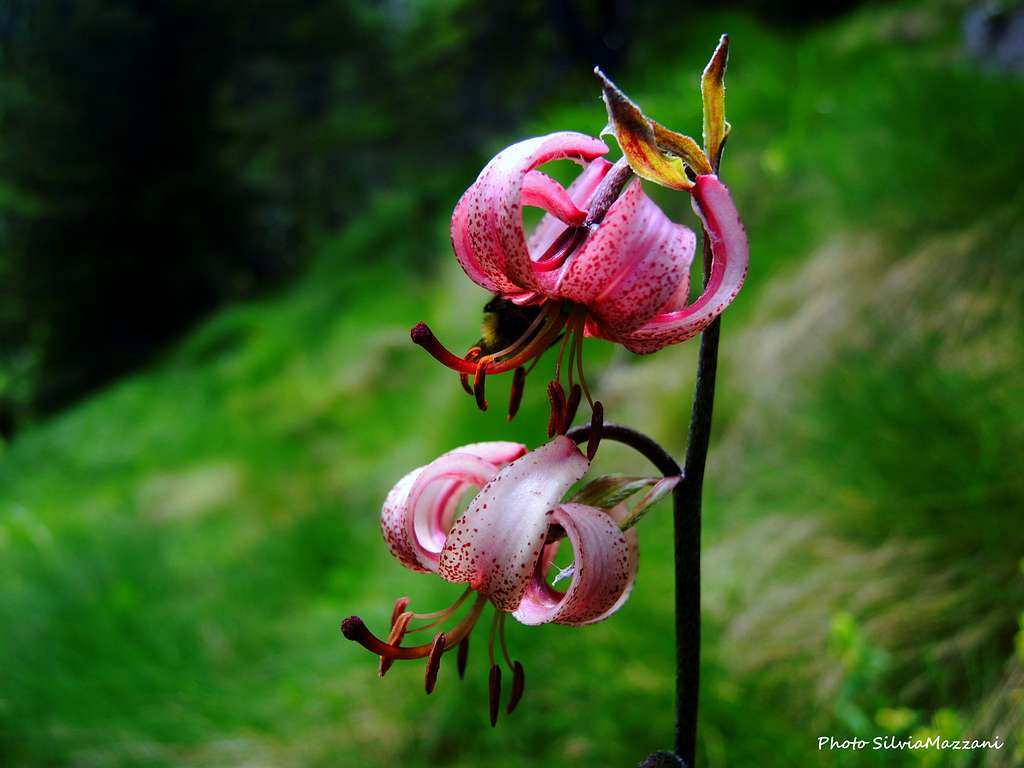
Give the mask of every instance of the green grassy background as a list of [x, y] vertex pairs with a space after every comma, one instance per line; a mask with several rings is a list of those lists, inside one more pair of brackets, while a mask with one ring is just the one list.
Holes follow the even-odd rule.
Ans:
[[[707, 18], [688, 26], [673, 57], [641, 55], [620, 84], [662, 123], [699, 134], [698, 72], [722, 29], [732, 34], [727, 111], [734, 128], [723, 170], [747, 224], [753, 250], [749, 283], [725, 318], [720, 387], [706, 496], [705, 617], [699, 764], [716, 767], [1018, 765], [1024, 752], [1024, 572], [1024, 398], [1024, 295], [1023, 82], [983, 70], [960, 49], [959, 4], [876, 5], [811, 32], [781, 34], [739, 15]], [[478, 439], [544, 440], [543, 389], [532, 381], [520, 416], [508, 425], [500, 408], [479, 414], [449, 374], [408, 341], [408, 328], [423, 318], [456, 349], [474, 341], [484, 294], [466, 280], [450, 257], [445, 218], [422, 224], [413, 187], [375, 193], [342, 234], [322, 240], [314, 264], [286, 293], [221, 311], [156, 364], [21, 435], [0, 459], [0, 764], [16, 766], [326, 766], [627, 765], [672, 742], [673, 632], [669, 511], [660, 506], [640, 526], [642, 564], [634, 597], [612, 620], [587, 629], [510, 626], [510, 646], [527, 670], [527, 695], [515, 715], [487, 727], [486, 667], [478, 638], [464, 683], [447, 663], [432, 698], [422, 695], [421, 664], [399, 664], [381, 681], [373, 657], [338, 634], [339, 619], [355, 612], [379, 630], [400, 593], [428, 611], [455, 598], [457, 587], [403, 570], [388, 554], [377, 529], [379, 503], [397, 477], [452, 446]], [[589, 376], [610, 415], [682, 450], [696, 355], [692, 342], [643, 359], [588, 341]], [[817, 736], [932, 734], [1004, 739], [1005, 749], [972, 754], [818, 752]], [[493, 150], [519, 137], [558, 129], [599, 132], [605, 118], [595, 93], [536, 115], [516, 134], [494, 136]], [[603, 471], [641, 471], [636, 459], [607, 445], [597, 463]], [[672, 217], [694, 223], [686, 197], [650, 190]], [[509, 382], [496, 380], [489, 396], [502, 403]]]

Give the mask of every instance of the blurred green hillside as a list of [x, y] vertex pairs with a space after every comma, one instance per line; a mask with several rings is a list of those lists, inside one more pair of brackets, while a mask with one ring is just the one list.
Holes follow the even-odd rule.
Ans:
[[[962, 3], [876, 4], [814, 29], [786, 33], [741, 14], [701, 17], [686, 24], [671, 52], [640, 49], [616, 80], [661, 123], [699, 134], [698, 75], [722, 30], [732, 37], [727, 108], [734, 130], [722, 169], [752, 238], [750, 281], [724, 319], [721, 373], [705, 506], [705, 614], [699, 764], [715, 768], [1024, 765], [1024, 248], [1024, 146], [1016, 135], [1024, 114], [1024, 81], [966, 54], [961, 40]], [[464, 683], [447, 662], [431, 698], [422, 694], [422, 665], [400, 663], [380, 681], [373, 656], [339, 636], [339, 619], [357, 613], [376, 629], [386, 624], [394, 597], [405, 593], [426, 610], [448, 604], [459, 589], [400, 567], [381, 543], [377, 515], [382, 498], [398, 476], [454, 446], [483, 438], [543, 442], [546, 401], [534, 381], [514, 423], [497, 407], [479, 414], [454, 377], [408, 341], [408, 328], [424, 319], [455, 349], [474, 341], [485, 295], [465, 279], [450, 256], [446, 214], [426, 216], [413, 176], [365, 193], [342, 234], [316, 237], [311, 265], [286, 292], [221, 310], [148, 369], [21, 433], [0, 458], [0, 766], [624, 766], [672, 743], [673, 638], [669, 509], [655, 509], [640, 526], [642, 568], [631, 601], [610, 621], [585, 629], [509, 626], [510, 649], [526, 668], [526, 695], [517, 713], [488, 728], [485, 662], [477, 637]], [[693, 382], [694, 343], [640, 359], [600, 342], [587, 342], [588, 376], [610, 415], [682, 450]], [[451, 204], [493, 152], [520, 137], [565, 128], [597, 133], [605, 122], [596, 85], [573, 101], [538, 108], [525, 126], [493, 132], [449, 190]], [[930, 735], [1004, 740], [1004, 749], [973, 752], [820, 752], [817, 738]], [[606, 444], [596, 464], [599, 471], [645, 471], [630, 454]], [[650, 190], [673, 218], [695, 225], [686, 197]], [[498, 379], [489, 398], [502, 403], [509, 383]], [[450, 182], [423, 178], [433, 197]]]

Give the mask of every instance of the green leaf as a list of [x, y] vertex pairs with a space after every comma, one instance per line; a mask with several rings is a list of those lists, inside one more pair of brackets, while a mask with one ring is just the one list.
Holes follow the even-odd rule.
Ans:
[[659, 482], [659, 478], [615, 475], [607, 475], [596, 478], [580, 490], [570, 501], [605, 509], [609, 509], [624, 501], [639, 491], [654, 486]]
[[730, 129], [725, 117], [725, 76], [727, 67], [729, 41], [728, 36], [723, 34], [720, 39], [719, 43], [703, 73], [701, 81], [701, 88], [703, 104], [703, 128], [704, 150], [717, 172], [721, 152]]

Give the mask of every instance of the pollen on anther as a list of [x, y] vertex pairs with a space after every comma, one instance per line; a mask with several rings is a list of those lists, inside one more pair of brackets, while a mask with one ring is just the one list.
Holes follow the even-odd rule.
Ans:
[[434, 690], [442, 656], [445, 650], [446, 637], [444, 633], [439, 633], [435, 638], [432, 645], [428, 659], [425, 676], [425, 690], [428, 695]]
[[489, 713], [491, 726], [495, 728], [498, 717], [500, 701], [501, 685], [501, 668], [496, 664], [491, 667], [489, 675]]
[[513, 667], [513, 676], [512, 687], [506, 710], [506, 714], [512, 714], [522, 697], [524, 691], [525, 677], [523, 666], [517, 659]]

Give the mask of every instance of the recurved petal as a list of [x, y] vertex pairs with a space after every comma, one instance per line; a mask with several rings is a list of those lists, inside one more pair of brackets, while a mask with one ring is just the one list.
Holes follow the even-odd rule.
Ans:
[[641, 326], [662, 309], [679, 291], [682, 284], [687, 281], [695, 246], [695, 236], [688, 228], [670, 221], [657, 205], [645, 195], [639, 181], [633, 181], [611, 207], [602, 223], [563, 268], [556, 292], [558, 296], [586, 305], [604, 335], [614, 336]]
[[523, 205], [541, 208], [548, 212], [547, 214], [566, 224], [579, 226], [586, 219], [587, 211], [579, 207], [575, 202], [568, 191], [559, 183], [541, 171], [533, 170], [525, 175], [521, 192], [521, 201]]
[[465, 445], [455, 449], [454, 451], [471, 454], [499, 466], [503, 466], [525, 455], [528, 451], [527, 447], [520, 443], [505, 441], [485, 441]]
[[523, 455], [527, 451], [524, 445], [501, 441], [470, 444], [446, 453], [434, 461], [405, 475], [390, 491], [382, 507], [381, 528], [389, 549], [402, 564], [414, 571], [436, 571], [438, 556], [442, 549], [459, 501], [468, 488], [482, 486], [496, 474], [501, 466]]
[[[589, 163], [566, 190], [575, 205], [583, 209], [588, 209], [593, 194], [613, 165], [603, 158], [597, 158]], [[545, 214], [528, 239], [528, 249], [533, 260], [543, 254], [565, 229], [566, 225], [563, 219], [551, 214]]]
[[547, 578], [554, 552], [561, 542], [549, 545], [543, 559], [537, 564], [520, 605], [513, 615], [521, 623], [533, 625], [551, 622], [574, 625], [590, 624], [603, 620], [619, 609], [629, 596], [635, 580], [638, 564], [638, 552], [636, 530], [622, 532], [613, 518], [603, 510], [582, 504], [568, 503], [560, 506], [551, 518], [551, 523], [561, 525], [573, 550], [574, 558], [571, 580], [564, 593], [548, 584]]
[[618, 335], [614, 338], [632, 351], [641, 354], [653, 352], [665, 346], [683, 341], [703, 331], [734, 299], [743, 285], [749, 262], [749, 253], [747, 237], [741, 220], [727, 188], [713, 175], [697, 176], [692, 193], [692, 202], [695, 210], [702, 220], [709, 237], [712, 253], [712, 270], [707, 286], [695, 302], [684, 309], [656, 315], [643, 325], [633, 330]]
[[551, 518], [565, 493], [587, 470], [589, 463], [570, 439], [559, 436], [550, 442], [506, 466], [479, 492], [465, 512], [453, 525], [440, 558], [438, 574], [448, 581], [465, 582], [491, 599], [500, 610], [510, 611], [516, 608], [541, 555]]
[[[533, 169], [549, 161], [566, 158], [586, 163], [606, 153], [609, 148], [598, 139], [574, 132], [558, 132], [523, 141], [508, 147], [491, 160], [460, 200], [453, 214], [451, 232], [452, 242], [458, 261], [471, 279], [492, 292], [513, 293], [539, 289], [539, 285], [534, 278], [522, 224], [523, 187], [527, 176]], [[545, 201], [565, 201], [549, 184], [543, 194], [537, 194], [540, 184], [535, 176], [527, 186], [528, 200], [546, 205]]]
[[386, 543], [393, 555], [406, 567], [414, 571], [424, 572], [429, 570], [421, 565], [406, 529], [405, 521], [408, 507], [407, 503], [409, 491], [417, 478], [426, 467], [419, 467], [409, 472], [398, 481], [389, 492], [382, 506], [381, 515], [381, 530]]

